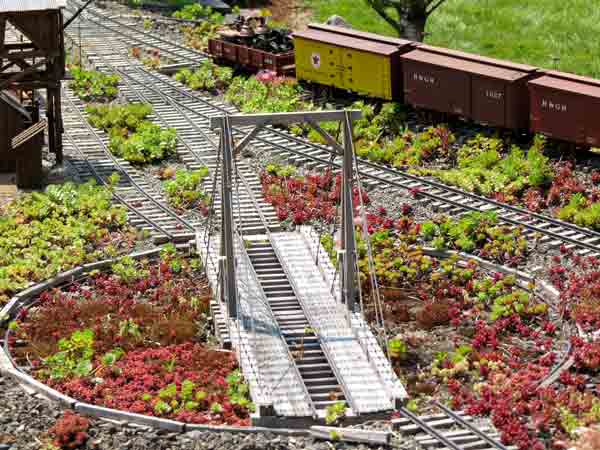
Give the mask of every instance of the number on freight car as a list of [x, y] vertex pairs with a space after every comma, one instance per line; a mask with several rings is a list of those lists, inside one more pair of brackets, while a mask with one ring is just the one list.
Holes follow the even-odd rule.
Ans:
[[548, 100], [542, 99], [541, 105], [544, 108], [552, 110], [559, 112], [566, 112], [567, 110], [567, 105], [565, 104], [553, 103], [554, 102]]
[[435, 78], [431, 76], [425, 75], [420, 74], [415, 72], [414, 74], [413, 72], [413, 78], [415, 81], [419, 81], [430, 84], [435, 84]]
[[321, 65], [321, 57], [319, 53], [313, 53], [311, 56], [311, 62], [312, 66], [316, 69], [319, 69]]
[[504, 94], [502, 92], [496, 91], [486, 90], [486, 97], [498, 100], [502, 99]]

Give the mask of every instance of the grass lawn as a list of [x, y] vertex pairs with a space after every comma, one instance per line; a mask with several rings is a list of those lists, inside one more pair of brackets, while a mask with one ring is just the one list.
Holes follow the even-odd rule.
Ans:
[[[426, 43], [534, 65], [600, 78], [600, 9], [595, 1], [583, 0], [448, 0], [428, 20]], [[342, 16], [358, 29], [392, 35], [394, 30], [368, 7], [364, 0], [304, 0], [312, 10], [316, 20], [324, 20], [334, 13]]]

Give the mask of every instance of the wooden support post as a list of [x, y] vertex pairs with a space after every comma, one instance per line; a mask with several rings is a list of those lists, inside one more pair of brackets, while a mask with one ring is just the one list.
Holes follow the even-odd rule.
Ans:
[[49, 152], [56, 153], [56, 132], [55, 109], [55, 99], [54, 101], [55, 94], [54, 89], [48, 88], [47, 91], [47, 112], [46, 112], [48, 123], [48, 140]]
[[61, 84], [59, 83], [56, 90], [55, 99], [55, 110], [56, 134], [55, 138], [56, 152], [56, 163], [62, 166], [63, 162], [63, 148], [62, 133], [64, 132], [62, 114], [61, 91]]
[[[6, 21], [6, 17], [1, 17], [0, 20], [0, 52], [4, 52], [5, 40]], [[3, 60], [4, 59], [0, 58], [0, 67], [4, 66], [3, 65]], [[2, 72], [2, 69], [0, 69], [0, 72]]]
[[23, 150], [19, 150], [19, 154], [16, 159], [16, 169], [17, 185], [22, 188], [39, 188], [42, 184], [42, 156], [41, 147], [43, 136], [39, 134], [30, 141], [26, 143]]

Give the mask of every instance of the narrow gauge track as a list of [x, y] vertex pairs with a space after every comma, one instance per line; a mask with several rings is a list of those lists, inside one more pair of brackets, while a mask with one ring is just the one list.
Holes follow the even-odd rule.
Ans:
[[[431, 202], [433, 207], [454, 216], [463, 214], [470, 211], [495, 212], [502, 221], [513, 226], [522, 226], [528, 239], [533, 240], [535, 233], [541, 236], [540, 242], [556, 247], [562, 244], [575, 249], [580, 255], [600, 256], [600, 232], [585, 228], [541, 214], [531, 212], [523, 208], [501, 203], [430, 179], [409, 174], [403, 171], [372, 162], [363, 158], [358, 158], [361, 176], [373, 187], [390, 187], [414, 192]], [[259, 133], [253, 142], [254, 148], [278, 158], [284, 158], [296, 165], [304, 165], [316, 170], [323, 170], [327, 167], [341, 168], [341, 158], [336, 156], [330, 147], [309, 142], [286, 131], [270, 127]], [[182, 105], [185, 109], [190, 108], [190, 113], [208, 116], [232, 111], [231, 107], [216, 101], [208, 96], [202, 96], [192, 92], [167, 76], [151, 73], [144, 70], [146, 77], [158, 86], [161, 92]], [[116, 26], [110, 30], [129, 41], [127, 45], [134, 45], [139, 37], [133, 37], [128, 33], [132, 26], [127, 26], [126, 33], [121, 33]], [[90, 14], [110, 19], [111, 24], [121, 24], [117, 20], [100, 13], [94, 8]], [[95, 21], [96, 26], [108, 29], [107, 25]], [[197, 110], [199, 104], [203, 107]]]
[[[220, 219], [220, 191], [214, 188], [219, 185], [221, 174], [217, 167], [220, 157], [218, 153], [218, 137], [209, 127], [210, 116], [234, 113], [236, 109], [222, 105], [220, 109], [208, 108], [195, 108], [192, 114], [182, 108], [175, 102], [159, 90], [153, 87], [152, 81], [144, 78], [145, 71], [139, 63], [127, 57], [127, 48], [123, 42], [112, 42], [96, 35], [93, 30], [88, 29], [82, 36], [90, 50], [90, 59], [99, 70], [115, 73], [121, 77], [120, 92], [129, 102], [146, 103], [152, 104], [153, 112], [149, 118], [162, 126], [177, 129], [177, 156], [184, 163], [187, 170], [196, 170], [205, 165], [214, 176], [216, 170], [216, 178], [205, 183], [204, 189], [211, 194], [213, 201], [213, 211], [216, 217]], [[272, 230], [280, 228], [273, 207], [261, 200], [260, 185], [256, 175], [246, 163], [238, 160], [235, 186], [236, 194], [233, 199], [233, 205], [235, 212], [234, 218], [244, 233], [265, 233], [265, 225], [261, 219], [261, 213], [267, 222], [267, 226]]]
[[500, 442], [498, 433], [492, 428], [488, 426], [477, 426], [473, 424], [472, 417], [460, 412], [455, 412], [438, 402], [434, 402], [435, 406], [440, 409], [443, 413], [424, 416], [418, 416], [404, 407], [398, 411], [404, 418], [393, 420], [393, 428], [404, 435], [414, 435], [414, 440], [418, 447], [423, 449], [443, 447], [448, 450], [515, 450], [516, 446], [506, 446]]
[[[284, 341], [289, 351], [302, 354], [300, 358], [295, 359], [295, 369], [303, 382], [307, 399], [314, 411], [323, 411], [330, 405], [346, 397], [352, 405], [352, 399], [346, 396], [345, 389], [338, 379], [326, 356], [325, 351], [311, 327], [307, 317], [273, 248], [267, 239], [247, 240], [249, 260], [264, 293], [270, 313], [279, 326]], [[178, 147], [178, 154], [190, 169], [204, 163], [214, 170], [219, 165], [215, 160], [218, 150], [214, 133], [208, 127], [210, 117], [234, 112], [231, 108], [211, 106], [193, 110], [193, 114], [159, 90], [153, 87], [153, 80], [148, 78], [149, 73], [140, 67], [126, 65], [123, 56], [127, 54], [123, 45], [114, 46], [95, 40], [91, 47], [94, 52], [93, 61], [99, 69], [119, 74], [121, 78], [120, 92], [130, 101], [151, 103], [154, 109], [152, 118], [165, 126], [177, 128], [179, 140], [183, 147]], [[281, 229], [272, 206], [255, 198], [260, 197], [261, 185], [254, 172], [242, 161], [237, 161], [237, 167], [234, 203], [234, 217], [243, 236], [257, 233], [260, 237]], [[215, 189], [214, 194], [215, 201], [219, 193]], [[330, 399], [333, 392], [338, 400]], [[224, 328], [217, 324], [221, 333]]]
[[[444, 210], [451, 215], [459, 215], [470, 211], [495, 212], [502, 221], [513, 226], [522, 226], [530, 240], [537, 232], [541, 237], [541, 242], [546, 242], [553, 246], [564, 244], [577, 250], [582, 255], [600, 255], [600, 233], [540, 214], [533, 213], [522, 208], [508, 205], [454, 188], [432, 180], [422, 178], [359, 158], [359, 174], [374, 187], [389, 187], [416, 192], [420, 195], [430, 200], [435, 208]], [[253, 145], [256, 150], [267, 153], [274, 157], [287, 159], [291, 163], [300, 166], [305, 165], [314, 170], [324, 170], [328, 167], [341, 168], [341, 157], [335, 155], [332, 148], [309, 142], [286, 131], [268, 127], [254, 138]], [[146, 80], [171, 99], [179, 104], [181, 108], [194, 114], [207, 115], [209, 113], [197, 111], [200, 104], [205, 111], [207, 106], [212, 106], [216, 110], [214, 114], [224, 113], [225, 108], [219, 105], [211, 105], [211, 99], [191, 92], [169, 77], [161, 74], [157, 74], [141, 69]], [[245, 133], [241, 130], [234, 130], [240, 136]]]
[[[86, 29], [93, 28], [97, 36], [99, 30], [105, 30], [102, 34], [111, 33], [116, 34], [126, 39], [131, 46], [140, 45], [161, 50], [161, 55], [165, 55], [181, 63], [187, 63], [192, 65], [196, 65], [207, 60], [206, 55], [193, 49], [159, 37], [154, 34], [141, 30], [135, 26], [118, 20], [111, 16], [102, 12], [99, 8], [90, 5], [83, 11], [86, 15], [86, 23], [82, 21], [81, 24], [72, 24], [73, 34], [79, 25], [83, 33]], [[64, 10], [66, 19], [73, 15], [85, 3], [74, 0], [68, 0], [66, 9]]]
[[80, 158], [70, 156], [68, 161], [76, 170], [81, 178], [93, 178], [105, 185], [109, 185], [111, 174], [116, 173], [120, 178], [113, 195], [134, 215], [129, 217], [131, 223], [149, 232], [152, 238], [157, 242], [172, 241], [188, 241], [194, 238], [194, 224], [188, 222], [181, 218], [167, 206], [163, 202], [160, 194], [154, 191], [147, 183], [143, 176], [126, 161], [114, 157], [108, 148], [107, 137], [98, 133], [90, 126], [80, 110], [79, 100], [75, 98], [71, 92], [65, 91], [62, 97], [65, 101], [63, 118], [65, 126], [65, 150], [71, 155], [78, 155]]
[[[594, 244], [599, 241], [600, 234], [518, 208], [502, 204], [428, 180], [424, 180], [399, 171], [375, 164], [361, 159], [361, 173], [374, 185], [417, 190], [443, 207], [449, 207], [451, 213], [462, 213], [469, 210], [496, 211], [504, 222], [519, 225], [545, 235], [547, 239], [579, 247], [580, 251], [595, 254], [600, 248]], [[102, 42], [98, 44], [110, 49], [115, 57], [116, 32], [122, 39], [118, 40], [118, 52], [123, 59], [119, 58], [117, 71], [127, 82], [127, 96], [136, 95], [138, 100], [142, 98], [165, 110], [157, 110], [157, 116], [162, 116], [164, 122], [185, 132], [181, 125], [167, 120], [179, 121], [183, 118], [190, 126], [187, 131], [202, 134], [205, 138], [210, 132], [207, 121], [208, 117], [235, 112], [234, 108], [217, 102], [211, 96], [203, 96], [191, 92], [167, 76], [150, 72], [141, 67], [133, 67], [126, 57], [127, 51], [124, 43], [131, 44], [118, 30], [106, 30], [102, 36], [97, 35], [98, 27], [85, 28], [93, 36]], [[255, 140], [255, 148], [261, 151], [287, 156], [293, 162], [301, 165], [309, 161], [313, 168], [322, 168], [333, 165], [339, 167], [339, 162], [328, 147], [307, 142], [284, 131], [270, 128], [260, 133]], [[267, 261], [263, 260], [258, 263], [270, 267], [262, 277], [260, 273], [262, 287], [278, 289], [284, 282], [276, 271], [277, 259], [269, 256]], [[480, 448], [481, 435], [469, 430], [478, 438], [466, 437], [460, 432], [456, 440], [452, 435], [450, 441], [475, 443], [474, 447], [470, 445], [461, 448]], [[424, 444], [439, 445], [440, 439], [430, 433], [434, 441], [423, 439]], [[261, 259], [271, 253], [270, 249], [261, 248], [258, 252]], [[297, 309], [289, 298], [285, 308]], [[311, 398], [321, 387], [315, 386], [316, 392], [309, 387]], [[99, 59], [98, 66], [109, 70]], [[314, 356], [321, 359], [317, 348]], [[293, 322], [285, 326], [296, 327]], [[242, 130], [235, 130], [237, 134], [242, 134]], [[112, 38], [112, 42], [105, 39]]]

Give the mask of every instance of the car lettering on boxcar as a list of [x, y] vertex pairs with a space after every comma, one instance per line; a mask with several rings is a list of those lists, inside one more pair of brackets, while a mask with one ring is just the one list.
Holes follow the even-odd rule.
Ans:
[[548, 109], [553, 110], [559, 112], [566, 112], [567, 110], [567, 105], [565, 104], [558, 103], [554, 103], [550, 100], [542, 99], [541, 104], [542, 107]]
[[486, 94], [485, 92], [486, 97], [497, 100], [501, 100], [503, 98], [504, 94], [503, 92], [490, 90], [486, 90]]
[[430, 84], [435, 84], [435, 78], [432, 76], [425, 75], [418, 73], [414, 72], [416, 73], [413, 73], [413, 78], [415, 81], [419, 81]]

